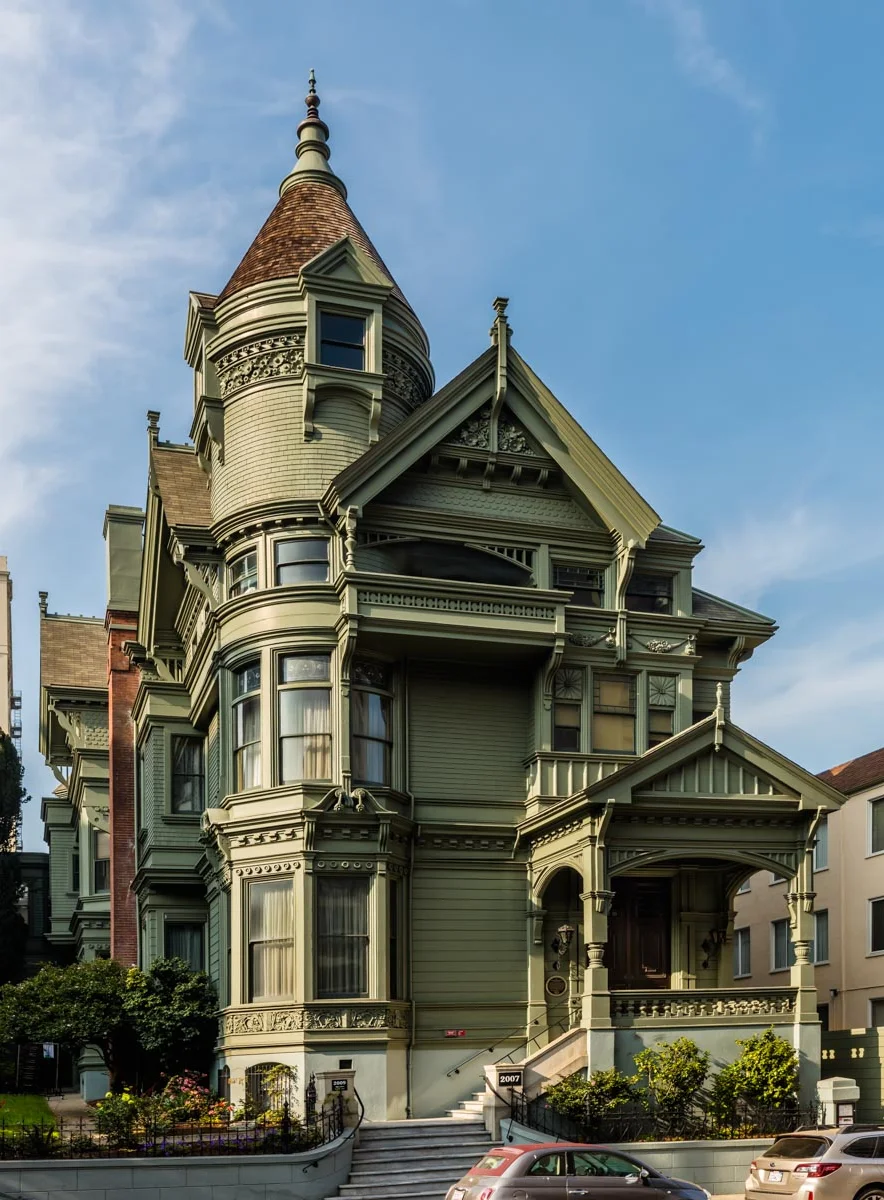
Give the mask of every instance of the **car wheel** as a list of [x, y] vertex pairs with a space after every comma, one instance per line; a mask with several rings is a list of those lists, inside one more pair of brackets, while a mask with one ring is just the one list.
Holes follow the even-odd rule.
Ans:
[[884, 1183], [868, 1186], [857, 1193], [854, 1200], [884, 1200]]

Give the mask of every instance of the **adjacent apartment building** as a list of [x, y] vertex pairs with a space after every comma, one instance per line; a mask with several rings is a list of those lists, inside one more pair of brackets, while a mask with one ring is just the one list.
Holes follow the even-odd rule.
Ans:
[[[799, 1048], [806, 1094], [820, 1067], [810, 855], [819, 825], [844, 797], [730, 721], [730, 687], [741, 665], [776, 632], [772, 620], [692, 586], [699, 539], [665, 525], [516, 350], [503, 298], [496, 301], [489, 346], [437, 391], [426, 330], [348, 204], [346, 187], [329, 165], [328, 131], [311, 88], [292, 169], [270, 216], [219, 294], [191, 293], [184, 348], [194, 378], [191, 441], [176, 445], [160, 438], [159, 413], [149, 412], [146, 513], [132, 517], [104, 618], [91, 622], [43, 613], [43, 746], [63, 788], [45, 811], [73, 836], [65, 855], [75, 952], [89, 954], [91, 933], [127, 962], [174, 954], [209, 971], [220, 993], [217, 1082], [238, 1100], [256, 1071], [285, 1062], [301, 1075], [351, 1064], [370, 1118], [438, 1115], [474, 1090], [488, 1061], [561, 1038], [572, 1068], [630, 1067], [635, 1050], [658, 1039], [692, 1035], [723, 1061], [736, 1054], [735, 1039], [773, 1024]], [[733, 985], [728, 948], [735, 891], [762, 869], [788, 876], [794, 961], [784, 975], [750, 990]]]
[[[840, 810], [820, 822], [816, 830], [813, 856], [814, 925], [811, 952], [818, 995], [818, 1011], [824, 1029], [845, 1029], [884, 1026], [884, 748], [824, 771], [819, 778], [848, 796]], [[794, 956], [787, 908], [789, 885], [779, 872], [761, 872], [745, 882], [734, 899], [733, 980], [756, 988], [788, 976]]]

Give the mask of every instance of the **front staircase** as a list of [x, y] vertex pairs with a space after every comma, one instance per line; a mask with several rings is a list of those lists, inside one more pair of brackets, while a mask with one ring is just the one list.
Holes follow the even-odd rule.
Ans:
[[470, 1114], [457, 1119], [445, 1118], [364, 1123], [359, 1131], [358, 1144], [354, 1151], [349, 1181], [340, 1187], [338, 1196], [344, 1200], [383, 1200], [388, 1196], [400, 1200], [444, 1200], [448, 1190], [482, 1158], [492, 1144], [481, 1117]]

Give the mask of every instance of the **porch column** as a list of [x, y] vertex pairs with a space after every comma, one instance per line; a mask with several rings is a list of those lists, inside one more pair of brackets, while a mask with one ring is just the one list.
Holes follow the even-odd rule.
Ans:
[[592, 832], [583, 850], [583, 877], [586, 890], [582, 893], [585, 960], [582, 1006], [582, 1023], [587, 1032], [588, 1072], [614, 1067], [614, 1030], [611, 1017], [611, 1001], [607, 968], [602, 964], [608, 938], [608, 913], [612, 894], [608, 887], [605, 841], [605, 833], [612, 814], [613, 802], [609, 800], [603, 814], [595, 819]]
[[819, 1020], [816, 1009], [817, 997], [811, 953], [814, 931], [812, 876], [812, 856], [809, 848], [801, 857], [798, 870], [794, 877], [787, 897], [795, 960], [790, 972], [790, 985], [797, 990], [793, 1031], [795, 1047], [799, 1054], [800, 1070], [800, 1098], [802, 1103], [809, 1103], [813, 1101], [820, 1072], [821, 1041]]

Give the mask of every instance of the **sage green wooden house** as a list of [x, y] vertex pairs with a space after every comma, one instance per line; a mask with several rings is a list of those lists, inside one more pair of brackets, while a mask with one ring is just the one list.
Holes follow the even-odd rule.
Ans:
[[[150, 414], [149, 478], [137, 641], [141, 680], [134, 711], [139, 777], [136, 879], [141, 960], [177, 952], [212, 972], [224, 1006], [217, 1066], [236, 1100], [255, 1064], [286, 1062], [305, 1074], [350, 1062], [371, 1118], [439, 1115], [476, 1088], [486, 1065], [510, 1052], [540, 1078], [579, 1066], [626, 1066], [642, 1044], [688, 1033], [726, 1060], [738, 1036], [773, 1023], [800, 1048], [806, 1089], [818, 1072], [819, 1030], [808, 949], [814, 903], [810, 859], [815, 823], [843, 797], [730, 722], [730, 685], [741, 663], [776, 632], [772, 620], [691, 586], [699, 539], [666, 526], [519, 355], [499, 299], [488, 348], [437, 392], [425, 330], [347, 204], [345, 187], [328, 165], [327, 132], [312, 89], [292, 171], [282, 183], [279, 202], [220, 296], [191, 294], [185, 353], [194, 375], [192, 445], [160, 441], [157, 414]], [[734, 988], [728, 946], [735, 889], [760, 867], [789, 875], [795, 962], [787, 988]]]

